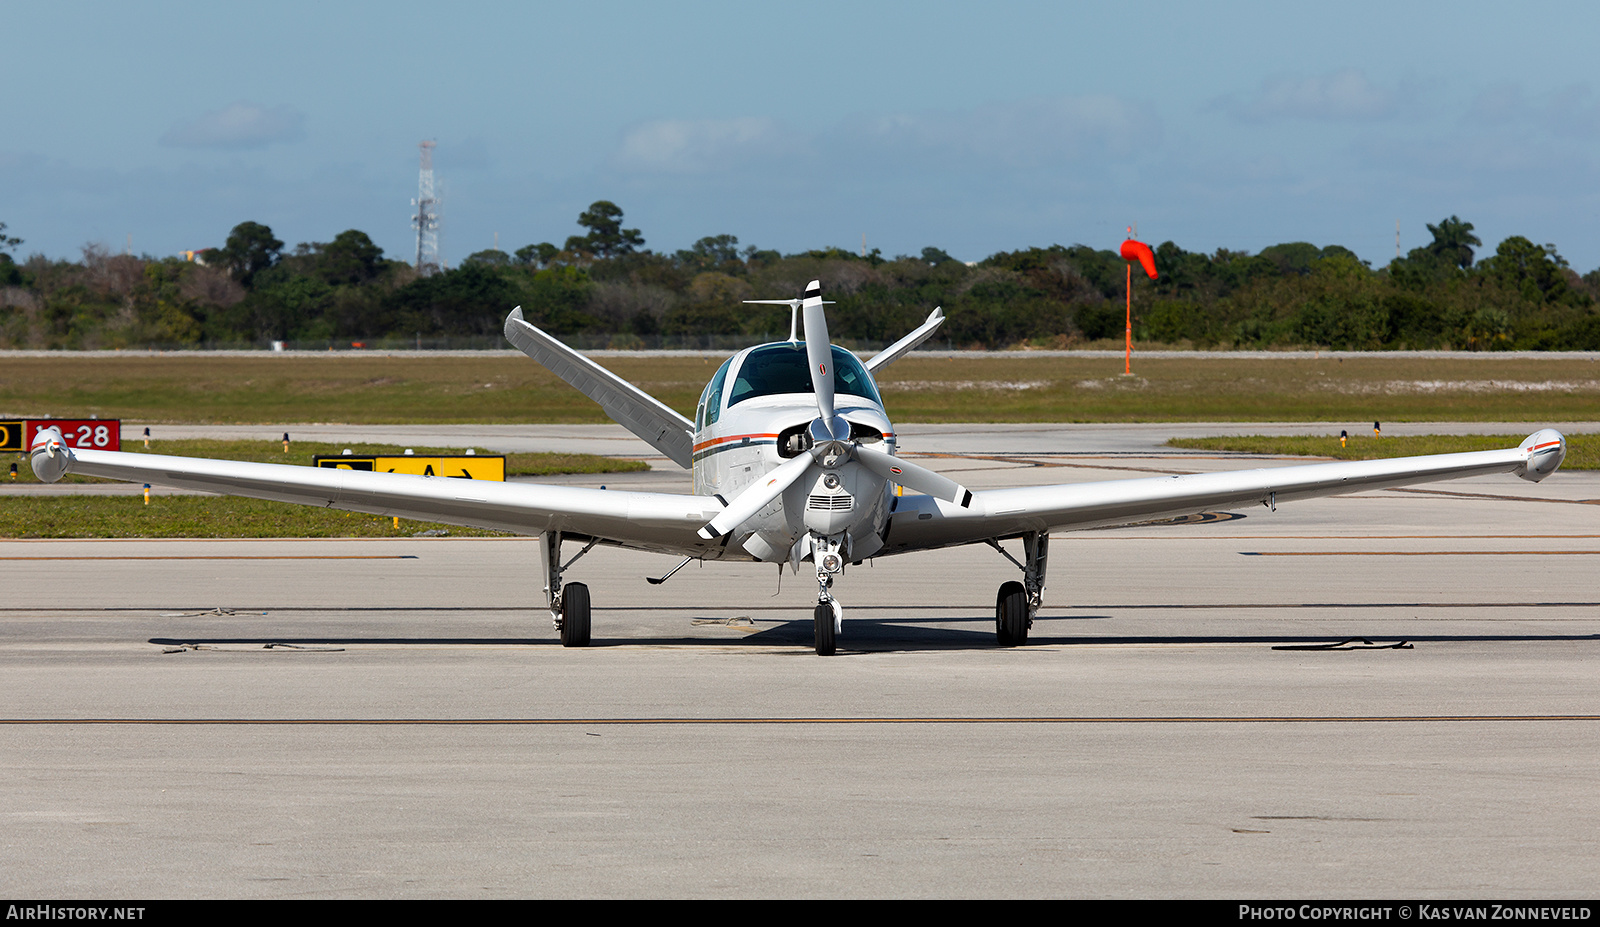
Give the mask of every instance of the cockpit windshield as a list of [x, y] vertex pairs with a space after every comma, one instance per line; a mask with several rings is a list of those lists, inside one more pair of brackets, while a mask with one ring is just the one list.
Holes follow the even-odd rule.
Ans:
[[[733, 382], [727, 403], [729, 407], [747, 399], [770, 395], [813, 392], [805, 344], [780, 343], [754, 348], [744, 359]], [[836, 395], [848, 395], [860, 397], [881, 405], [882, 401], [867, 371], [853, 354], [837, 346], [832, 346], [833, 383]]]

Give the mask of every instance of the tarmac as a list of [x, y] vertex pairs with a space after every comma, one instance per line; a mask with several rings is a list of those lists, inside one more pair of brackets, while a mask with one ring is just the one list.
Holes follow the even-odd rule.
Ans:
[[[1026, 647], [995, 646], [993, 592], [1018, 571], [987, 546], [884, 558], [847, 570], [836, 589], [846, 612], [838, 656], [818, 658], [810, 647], [814, 580], [763, 565], [694, 564], [655, 587], [670, 558], [596, 547], [566, 574], [593, 591], [594, 646], [564, 650], [551, 627], [532, 539], [423, 538], [361, 541], [0, 541], [0, 776], [0, 888], [14, 898], [976, 897], [1504, 899], [1594, 897], [1600, 879], [1600, 473], [1562, 471], [1538, 485], [1504, 475], [1217, 514], [1190, 522], [1055, 535], [1044, 606]], [[1297, 462], [1162, 448], [1166, 435], [1278, 426], [909, 426], [900, 430], [906, 454], [977, 489]], [[649, 449], [609, 426], [324, 427], [351, 439], [648, 455]], [[573, 477], [567, 481], [686, 492], [687, 478], [658, 459], [651, 473]], [[262, 426], [264, 436], [305, 433], [317, 426]], [[1536, 422], [1484, 427], [1487, 432], [1530, 433]]]

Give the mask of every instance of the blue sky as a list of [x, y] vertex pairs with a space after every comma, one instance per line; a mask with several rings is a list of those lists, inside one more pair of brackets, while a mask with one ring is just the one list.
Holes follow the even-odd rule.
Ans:
[[452, 265], [475, 250], [565, 239], [590, 201], [613, 199], [654, 250], [674, 251], [712, 233], [787, 252], [831, 245], [915, 254], [931, 244], [969, 261], [1002, 250], [1061, 242], [1112, 248], [1135, 221], [1141, 238], [1199, 250], [1260, 248], [1289, 239], [1348, 246], [1377, 267], [1393, 257], [1396, 219], [1405, 249], [1427, 242], [1426, 226], [1454, 213], [1474, 224], [1488, 251], [1509, 234], [1554, 243], [1580, 273], [1600, 266], [1600, 76], [1593, 60], [1600, 5], [1472, 3], [829, 3], [316, 3], [210, 3], [67, 3], [12, 6], [1, 15], [0, 218], [29, 252], [72, 259], [86, 243], [159, 255], [219, 244], [238, 221], [266, 222], [285, 242], [326, 241], [347, 227], [364, 230], [393, 257], [411, 256], [419, 140], [436, 139], [435, 168], [444, 199], [441, 253]]

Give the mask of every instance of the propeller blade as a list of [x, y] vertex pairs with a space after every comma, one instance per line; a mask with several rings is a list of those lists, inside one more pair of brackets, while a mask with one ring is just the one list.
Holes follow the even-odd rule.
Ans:
[[802, 309], [806, 348], [811, 380], [818, 405], [820, 418], [825, 435], [813, 434], [813, 439], [819, 442], [830, 438], [836, 441], [846, 441], [849, 437], [849, 426], [836, 417], [834, 399], [834, 379], [831, 346], [820, 289], [820, 281], [814, 279], [808, 285], [803, 298]]
[[856, 459], [869, 470], [885, 479], [921, 493], [968, 508], [972, 500], [972, 493], [962, 485], [928, 469], [900, 459], [880, 450], [858, 445], [855, 450]]
[[779, 496], [812, 465], [814, 458], [811, 453], [804, 453], [793, 458], [766, 475], [765, 479], [742, 492], [697, 533], [706, 540], [714, 540], [736, 529]]

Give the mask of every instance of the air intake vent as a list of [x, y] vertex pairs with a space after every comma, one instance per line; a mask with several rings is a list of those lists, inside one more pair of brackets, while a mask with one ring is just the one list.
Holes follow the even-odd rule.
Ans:
[[816, 494], [809, 496], [808, 503], [808, 508], [813, 510], [830, 511], [849, 511], [853, 505], [853, 498], [847, 494], [841, 493], [836, 495]]

